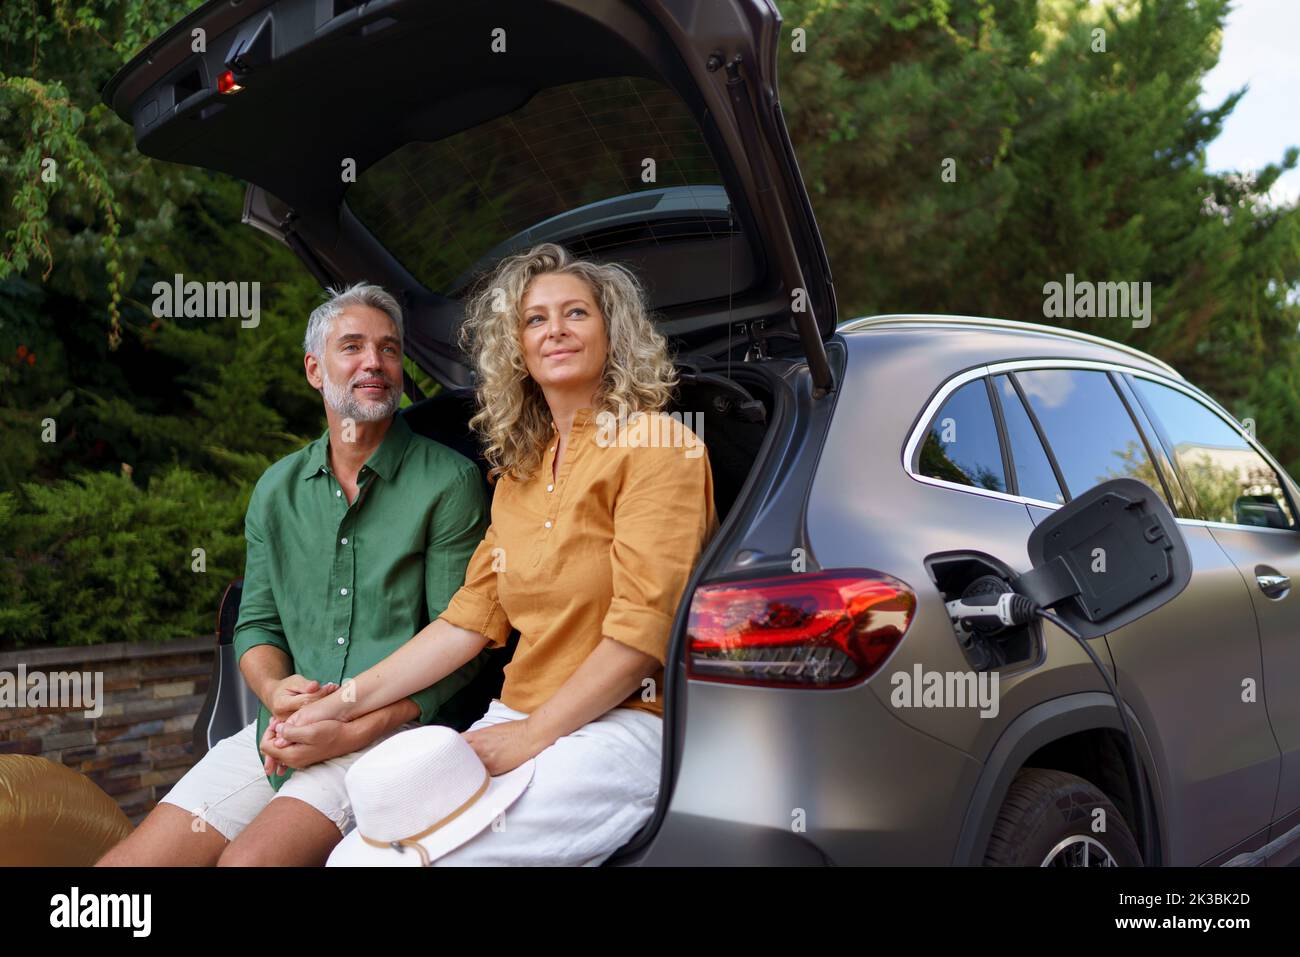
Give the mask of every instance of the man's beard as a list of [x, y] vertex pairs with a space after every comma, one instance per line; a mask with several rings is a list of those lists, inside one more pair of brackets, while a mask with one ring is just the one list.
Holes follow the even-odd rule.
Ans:
[[364, 401], [355, 394], [353, 386], [358, 382], [368, 379], [383, 378], [372, 374], [359, 374], [354, 381], [345, 386], [341, 386], [333, 382], [322, 364], [323, 393], [326, 403], [342, 418], [360, 422], [380, 421], [393, 415], [400, 403], [401, 397], [397, 389], [385, 379], [388, 389], [388, 397], [383, 402], [373, 401]]

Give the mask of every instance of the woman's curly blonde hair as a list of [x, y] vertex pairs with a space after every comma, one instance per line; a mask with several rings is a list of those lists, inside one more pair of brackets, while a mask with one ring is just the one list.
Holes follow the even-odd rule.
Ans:
[[460, 331], [460, 344], [477, 369], [476, 393], [478, 410], [468, 423], [482, 438], [491, 482], [504, 473], [524, 482], [541, 466], [545, 444], [552, 436], [552, 416], [541, 388], [529, 374], [521, 344], [522, 304], [530, 283], [540, 275], [556, 273], [574, 275], [586, 281], [605, 320], [608, 349], [603, 375], [592, 404], [594, 416], [605, 410], [614, 414], [657, 413], [667, 405], [678, 380], [665, 337], [654, 328], [640, 283], [626, 267], [577, 259], [556, 243], [544, 243], [505, 259], [480, 281], [466, 303], [466, 319]]

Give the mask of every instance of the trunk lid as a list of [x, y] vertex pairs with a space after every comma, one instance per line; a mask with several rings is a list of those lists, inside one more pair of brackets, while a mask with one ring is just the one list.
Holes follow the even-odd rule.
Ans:
[[833, 387], [823, 344], [836, 328], [835, 300], [830, 271], [780, 110], [775, 79], [780, 17], [770, 0], [491, 0], [471, 5], [414, 0], [215, 0], [192, 12], [117, 73], [103, 98], [134, 130], [138, 148], [148, 156], [229, 173], [250, 183], [244, 220], [287, 242], [322, 282], [369, 278], [403, 291], [412, 317], [408, 351], [453, 381], [465, 382], [453, 342], [460, 315], [457, 296], [475, 274], [509, 251], [545, 239], [563, 242], [579, 254], [625, 262], [643, 275], [665, 332], [694, 350], [713, 354], [735, 334], [770, 340], [763, 349], [796, 339], [821, 390]]

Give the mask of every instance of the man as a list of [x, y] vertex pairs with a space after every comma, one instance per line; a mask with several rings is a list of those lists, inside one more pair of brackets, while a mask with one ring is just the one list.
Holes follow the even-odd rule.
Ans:
[[262, 703], [257, 721], [218, 744], [176, 784], [133, 834], [102, 858], [99, 865], [323, 865], [331, 850], [354, 825], [343, 777], [365, 751], [396, 731], [441, 720], [449, 700], [472, 680], [482, 664], [482, 654], [428, 689], [347, 722], [323, 722], [310, 740], [292, 743], [269, 732], [271, 714], [280, 720], [345, 683], [392, 652], [445, 609], [486, 529], [488, 510], [479, 468], [459, 453], [413, 433], [397, 411], [402, 377], [402, 314], [396, 299], [375, 285], [359, 284], [335, 293], [309, 317], [304, 344], [306, 378], [322, 395], [329, 428], [319, 439], [268, 468], [253, 491], [246, 518], [247, 563], [234, 644], [244, 678]]

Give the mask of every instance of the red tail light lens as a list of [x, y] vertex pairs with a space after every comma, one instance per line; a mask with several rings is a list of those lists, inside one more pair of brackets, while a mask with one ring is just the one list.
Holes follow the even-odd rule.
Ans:
[[701, 586], [693, 596], [688, 622], [687, 663], [689, 678], [776, 687], [821, 688], [843, 687], [864, 681], [874, 673], [902, 639], [915, 615], [916, 596], [904, 582], [887, 575], [862, 568], [837, 570]]
[[236, 82], [232, 70], [227, 70], [217, 76], [217, 86], [219, 94], [230, 94], [239, 92], [243, 90], [243, 86]]

